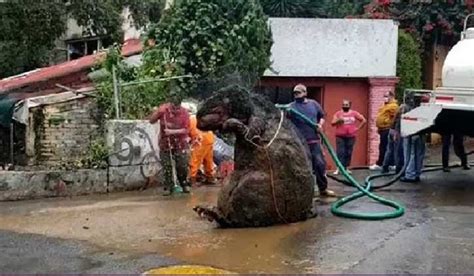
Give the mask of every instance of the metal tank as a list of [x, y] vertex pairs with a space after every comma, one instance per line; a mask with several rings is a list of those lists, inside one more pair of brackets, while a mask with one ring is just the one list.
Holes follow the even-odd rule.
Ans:
[[452, 133], [457, 132], [464, 135], [474, 136], [474, 27], [467, 29], [467, 24], [470, 18], [474, 19], [474, 13], [465, 18], [464, 30], [461, 36], [461, 40], [451, 49], [446, 58], [443, 66], [442, 77], [442, 86], [433, 91], [421, 90], [409, 90], [405, 93], [418, 93], [425, 94], [429, 100], [407, 113], [402, 115], [401, 120], [401, 133], [404, 137], [423, 132]]
[[442, 78], [443, 87], [464, 88], [474, 88], [474, 28], [468, 28], [463, 34], [462, 40], [457, 43], [449, 52], [443, 65]]

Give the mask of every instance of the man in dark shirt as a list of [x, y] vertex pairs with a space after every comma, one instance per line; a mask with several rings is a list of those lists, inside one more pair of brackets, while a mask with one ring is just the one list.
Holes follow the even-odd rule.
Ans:
[[455, 131], [447, 132], [442, 133], [442, 163], [444, 172], [450, 172], [449, 163], [449, 158], [451, 142], [452, 139], [454, 151], [461, 161], [461, 165], [464, 170], [470, 170], [470, 168], [464, 146], [464, 139], [463, 135]]
[[320, 196], [335, 196], [334, 192], [327, 189], [328, 182], [326, 175], [326, 162], [323, 155], [319, 133], [317, 129], [320, 129], [324, 123], [324, 112], [318, 102], [307, 98], [307, 90], [305, 86], [301, 84], [297, 84], [293, 90], [295, 101], [290, 104], [290, 107], [300, 112], [313, 121], [319, 127], [315, 128], [307, 123], [302, 119], [297, 116], [290, 114], [290, 119], [304, 138], [305, 138], [310, 150], [313, 172], [316, 177], [316, 182], [319, 189]]
[[159, 120], [160, 126], [160, 135], [159, 142], [161, 163], [164, 171], [165, 189], [164, 195], [172, 195], [174, 183], [172, 162], [174, 161], [176, 165], [176, 173], [179, 184], [183, 189], [183, 192], [190, 193], [190, 184], [187, 179], [188, 175], [189, 151], [189, 128], [190, 124], [188, 111], [181, 106], [181, 99], [178, 92], [175, 91], [171, 93], [170, 102], [162, 104], [154, 111], [149, 120], [153, 124]]

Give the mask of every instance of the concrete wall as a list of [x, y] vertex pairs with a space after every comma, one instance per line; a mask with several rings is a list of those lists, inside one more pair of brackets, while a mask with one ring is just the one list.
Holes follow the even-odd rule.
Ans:
[[140, 180], [144, 183], [152, 183], [157, 180], [161, 167], [159, 160], [159, 151], [158, 142], [159, 124], [151, 125], [148, 121], [140, 120], [110, 120], [106, 122], [106, 144], [109, 149], [109, 166], [112, 169], [128, 168], [132, 169], [129, 174], [115, 177], [124, 177], [124, 183], [134, 182]]
[[[71, 196], [134, 190], [160, 185], [161, 174], [158, 149], [158, 124], [152, 125], [147, 121], [131, 120], [114, 120], [106, 122], [106, 144], [109, 149], [109, 167], [105, 169], [90, 169], [66, 171], [62, 170], [0, 171], [0, 200], [14, 200], [64, 196]], [[79, 100], [48, 106], [44, 106], [39, 109], [45, 116], [40, 125], [42, 128], [40, 136], [30, 138], [34, 143], [30, 145], [30, 149], [34, 155], [38, 154], [38, 158], [32, 159], [37, 167], [53, 167], [62, 163], [80, 158], [83, 151], [87, 149], [97, 129], [97, 125], [90, 120], [94, 105], [89, 100], [83, 101]], [[54, 123], [47, 120], [53, 118], [51, 114], [60, 114], [64, 117], [59, 120], [56, 116]]]
[[149, 187], [153, 184], [142, 177], [140, 166], [132, 166], [130, 167], [125, 167], [96, 170], [59, 171], [0, 171], [0, 201], [7, 201], [27, 199], [33, 199], [49, 197], [57, 197], [74, 196], [134, 190]]
[[[66, 41], [76, 39], [80, 39], [84, 38], [89, 37], [84, 35], [85, 28], [78, 26], [77, 21], [70, 17], [67, 21], [67, 26], [66, 31], [63, 36], [55, 41], [55, 47], [52, 52], [50, 56], [50, 64], [56, 64], [67, 61], [68, 55], [67, 49], [67, 45]], [[123, 21], [122, 28], [124, 35], [123, 41], [130, 39], [140, 38], [140, 34], [144, 31], [134, 27], [133, 23], [133, 19], [131, 18], [129, 9], [125, 8], [122, 13]]]
[[[128, 8], [125, 8], [122, 13], [122, 17], [124, 21], [122, 25], [122, 30], [124, 33], [124, 40], [132, 38], [140, 38], [140, 30], [137, 30], [133, 25], [133, 21], [130, 15], [130, 12]], [[76, 20], [70, 17], [67, 21], [67, 28], [66, 32], [61, 39], [64, 40], [76, 39], [84, 37], [84, 33], [85, 29], [77, 24]]]
[[143, 159], [151, 154], [156, 155], [159, 159], [158, 143], [159, 124], [151, 124], [145, 120], [110, 120], [106, 122], [106, 144], [111, 150], [111, 155], [109, 159], [109, 165], [114, 166], [135, 165], [143, 163]]
[[398, 34], [398, 24], [391, 20], [341, 19], [316, 19], [294, 18], [271, 18], [270, 23], [272, 30], [274, 43], [272, 49], [272, 70], [265, 71], [265, 76], [300, 77], [392, 77], [396, 75], [396, 69]]

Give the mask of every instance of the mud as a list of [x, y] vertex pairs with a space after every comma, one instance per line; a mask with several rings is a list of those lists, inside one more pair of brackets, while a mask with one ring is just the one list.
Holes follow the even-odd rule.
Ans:
[[[144, 271], [133, 271], [137, 256], [150, 256], [146, 264], [150, 267], [163, 265], [159, 258], [171, 259], [179, 263], [207, 265], [243, 273], [339, 273], [343, 272], [362, 273], [471, 273], [474, 269], [474, 185], [472, 181], [474, 172], [454, 171], [450, 174], [434, 173], [425, 175], [421, 184], [397, 184], [380, 195], [399, 200], [407, 206], [407, 212], [403, 217], [393, 220], [370, 222], [338, 218], [331, 215], [328, 202], [316, 201], [320, 211], [317, 218], [304, 222], [267, 228], [250, 229], [218, 229], [213, 225], [198, 218], [192, 210], [192, 206], [202, 202], [215, 203], [218, 188], [201, 188], [194, 191], [192, 195], [167, 199], [158, 195], [158, 191], [78, 198], [71, 199], [0, 203], [0, 229], [14, 233], [37, 234], [42, 237], [88, 244], [80, 255], [92, 258], [101, 252], [113, 252], [120, 255], [121, 268], [117, 271], [106, 267], [100, 272], [111, 272], [130, 271], [140, 273]], [[62, 266], [56, 262], [48, 262], [42, 272], [81, 272], [81, 266], [74, 269]], [[347, 207], [362, 210], [385, 210], [369, 200], [360, 200]], [[343, 194], [349, 193], [351, 189], [331, 183], [332, 188]], [[0, 257], [0, 269], [10, 259]], [[21, 258], [38, 253], [22, 252]], [[26, 238], [31, 247], [36, 245], [36, 241]], [[28, 272], [28, 264], [24, 264], [22, 272]], [[55, 254], [59, 256], [64, 253], [59, 249]], [[10, 251], [9, 256], [15, 256], [15, 251]], [[104, 264], [112, 260], [101, 259]]]
[[[265, 228], [220, 229], [197, 217], [191, 208], [199, 202], [215, 204], [219, 187], [194, 189], [192, 196], [168, 198], [158, 196], [161, 191], [151, 190], [140, 193], [129, 193], [67, 199], [59, 199], [0, 203], [0, 272], [37, 273], [85, 272], [92, 273], [141, 273], [148, 269], [168, 264], [183, 263], [188, 264], [207, 265], [241, 273], [456, 273], [470, 274], [474, 269], [474, 171], [454, 170], [450, 173], [439, 172], [422, 175], [422, 182], [418, 184], [406, 184], [398, 183], [379, 194], [385, 197], [398, 200], [406, 206], [406, 214], [401, 218], [382, 221], [359, 221], [334, 217], [329, 210], [329, 202], [316, 201], [319, 211], [318, 218], [299, 223]], [[347, 208], [370, 211], [386, 209], [364, 198], [351, 204]], [[348, 194], [353, 190], [331, 182], [330, 187], [340, 194]], [[439, 156], [435, 149], [430, 149], [429, 162], [438, 162]], [[358, 179], [364, 178], [364, 174], [357, 173]]]
[[[52, 237], [86, 241], [96, 245], [105, 250], [122, 250], [134, 254], [158, 252], [163, 255], [194, 263], [212, 265], [219, 267], [232, 267], [239, 270], [245, 267], [254, 267], [261, 271], [267, 271], [276, 266], [285, 271], [292, 271], [291, 264], [279, 263], [285, 257], [276, 252], [279, 241], [299, 231], [305, 225], [294, 225], [287, 227], [275, 228], [269, 231], [264, 229], [230, 230], [216, 229], [214, 225], [197, 217], [191, 207], [200, 202], [213, 202], [216, 197], [217, 189], [210, 189], [193, 194], [190, 198], [181, 197], [168, 200], [155, 195], [142, 195], [130, 194], [126, 196], [98, 197], [67, 201], [30, 202], [20, 208], [14, 208], [9, 211], [2, 207], [0, 228], [21, 233], [35, 233]], [[214, 256], [219, 256], [217, 262], [213, 262]], [[236, 257], [234, 249], [240, 252]], [[275, 252], [268, 258], [268, 252]]]

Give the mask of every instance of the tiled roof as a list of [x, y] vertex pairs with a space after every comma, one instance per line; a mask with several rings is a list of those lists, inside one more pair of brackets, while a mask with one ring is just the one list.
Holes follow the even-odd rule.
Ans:
[[[6, 78], [0, 80], [0, 94], [4, 93], [10, 90], [23, 87], [47, 80], [65, 76], [91, 68], [104, 56], [104, 52], [98, 52], [100, 53], [82, 57], [78, 59], [47, 67], [37, 69], [14, 76]], [[138, 39], [131, 39], [124, 42], [122, 50], [122, 55], [126, 57], [140, 53], [143, 49], [141, 41]]]

